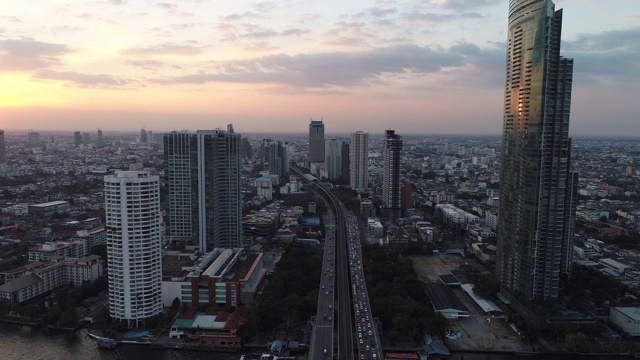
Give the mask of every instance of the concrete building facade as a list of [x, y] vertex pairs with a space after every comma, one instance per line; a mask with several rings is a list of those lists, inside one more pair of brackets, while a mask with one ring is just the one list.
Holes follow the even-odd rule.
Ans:
[[109, 287], [109, 303], [110, 315], [117, 320], [126, 321], [129, 326], [137, 326], [139, 321], [159, 314], [162, 310], [161, 290], [162, 274], [162, 227], [160, 209], [160, 193], [159, 178], [144, 171], [118, 171], [113, 175], [104, 176], [105, 212], [106, 216]]

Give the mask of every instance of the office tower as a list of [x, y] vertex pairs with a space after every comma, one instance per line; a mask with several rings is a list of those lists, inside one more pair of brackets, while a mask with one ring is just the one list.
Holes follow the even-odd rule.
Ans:
[[241, 136], [237, 133], [229, 133], [223, 130], [201, 130], [194, 134], [173, 132], [164, 135], [165, 184], [168, 192], [167, 197], [168, 233], [172, 240], [192, 242], [203, 252], [210, 251], [214, 248], [237, 248], [243, 245], [242, 237], [241, 164], [240, 150]]
[[333, 138], [326, 141], [325, 144], [325, 169], [328, 174], [328, 180], [335, 181], [340, 179], [342, 175], [342, 145], [343, 141]]
[[271, 142], [271, 139], [263, 139], [261, 143], [259, 150], [258, 148], [257, 158], [261, 160], [260, 161], [264, 162], [268, 162], [269, 160], [269, 150]]
[[38, 132], [34, 132], [30, 130], [29, 129], [28, 136], [28, 141], [30, 145], [35, 145], [39, 144], [40, 140], [40, 135]]
[[311, 120], [309, 127], [309, 158], [310, 168], [314, 173], [318, 173], [318, 171], [313, 171], [322, 167], [322, 164], [325, 160], [325, 148], [324, 129], [324, 125], [322, 121], [315, 121]]
[[350, 183], [350, 187], [355, 190], [362, 191], [368, 188], [368, 142], [369, 134], [361, 131], [358, 131], [351, 134], [350, 153], [350, 171], [349, 175]]
[[0, 130], [0, 164], [5, 164], [6, 162], [6, 152], [5, 143], [4, 130]]
[[383, 218], [389, 222], [395, 222], [401, 215], [401, 197], [400, 174], [400, 162], [402, 147], [402, 137], [396, 134], [394, 130], [389, 130], [385, 131], [384, 150], [383, 188]]
[[86, 146], [90, 144], [90, 133], [86, 132], [84, 133], [83, 134], [83, 144]]
[[107, 257], [109, 284], [109, 307], [111, 317], [121, 321], [127, 321], [129, 327], [138, 326], [138, 321], [157, 315], [162, 311], [161, 287], [162, 281], [162, 226], [161, 222], [159, 177], [144, 171], [118, 171], [113, 175], [104, 176], [104, 187], [107, 236]]
[[97, 133], [97, 147], [102, 147], [103, 145], [103, 134], [102, 130], [98, 130]]
[[155, 142], [154, 140], [154, 136], [153, 131], [148, 131], [147, 134], [147, 143], [150, 144], [154, 143]]
[[145, 129], [141, 129], [140, 132], [139, 142], [142, 144], [147, 144], [148, 142], [148, 135]]
[[252, 147], [248, 139], [246, 138], [242, 138], [241, 143], [241, 153], [242, 157], [245, 157], [251, 159], [253, 156], [253, 152]]
[[270, 143], [268, 150], [269, 155], [268, 166], [269, 174], [278, 176], [281, 183], [287, 175], [289, 171], [289, 158], [288, 149], [286, 145], [279, 141], [275, 141]]
[[349, 152], [350, 146], [347, 141], [342, 141], [342, 150], [341, 169], [340, 184], [348, 184], [350, 175], [349, 171], [350, 165], [350, 150]]
[[562, 10], [555, 11], [553, 2], [548, 0], [510, 0], [509, 7], [507, 60], [503, 130], [501, 182], [497, 231], [497, 277], [502, 288], [512, 293], [518, 293], [529, 299], [549, 299], [558, 297], [560, 278], [570, 275], [572, 260], [572, 242], [575, 218], [577, 174], [570, 170], [571, 140], [568, 136], [573, 60], [560, 57]]
[[80, 146], [82, 143], [82, 136], [80, 131], [75, 131], [74, 134], [74, 143], [76, 147]]

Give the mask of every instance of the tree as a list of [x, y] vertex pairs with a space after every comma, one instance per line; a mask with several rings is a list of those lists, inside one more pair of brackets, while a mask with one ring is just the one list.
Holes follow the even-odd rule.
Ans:
[[60, 327], [69, 328], [74, 328], [78, 325], [79, 319], [79, 317], [74, 308], [67, 308], [69, 309], [65, 310], [61, 317], [60, 316], [59, 325]]
[[496, 279], [494, 275], [486, 275], [479, 278], [479, 279], [475, 284], [473, 290], [474, 293], [482, 297], [487, 298], [493, 297], [495, 294], [499, 292], [499, 286]]
[[566, 335], [565, 342], [568, 350], [583, 353], [589, 352], [592, 348], [592, 344], [588, 337], [581, 333], [574, 333]]
[[171, 308], [176, 310], [179, 309], [180, 309], [181, 303], [178, 297], [177, 297], [173, 300]]

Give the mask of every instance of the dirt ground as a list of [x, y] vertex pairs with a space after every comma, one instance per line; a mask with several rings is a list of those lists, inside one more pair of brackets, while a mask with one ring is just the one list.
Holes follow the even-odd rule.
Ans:
[[[457, 320], [450, 320], [450, 329], [460, 330], [461, 338], [457, 340], [446, 340], [447, 346], [452, 350], [481, 350], [488, 349], [510, 351], [529, 351], [531, 347], [521, 341], [519, 337], [503, 318], [491, 318], [489, 322], [486, 315], [474, 301], [461, 288], [457, 288], [453, 291], [470, 312], [470, 317]], [[451, 270], [459, 269], [464, 263], [464, 258], [456, 254], [441, 254], [433, 256], [413, 256], [414, 268], [420, 280], [424, 282], [438, 281], [438, 275], [450, 274]]]

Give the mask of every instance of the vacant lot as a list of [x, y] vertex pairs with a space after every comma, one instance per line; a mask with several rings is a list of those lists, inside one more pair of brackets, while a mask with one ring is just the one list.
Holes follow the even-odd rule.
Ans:
[[[451, 340], [446, 343], [451, 350], [462, 349], [467, 350], [491, 348], [495, 350], [530, 350], [530, 347], [523, 343], [503, 319], [493, 318], [488, 322], [487, 317], [471, 297], [459, 288], [455, 288], [454, 292], [470, 312], [470, 317], [457, 320], [450, 320], [450, 328], [460, 330], [461, 338], [457, 340]], [[438, 275], [450, 274], [451, 270], [460, 269], [464, 264], [464, 258], [459, 255], [441, 254], [434, 256], [413, 256], [414, 267], [419, 279], [424, 282], [438, 281]]]

